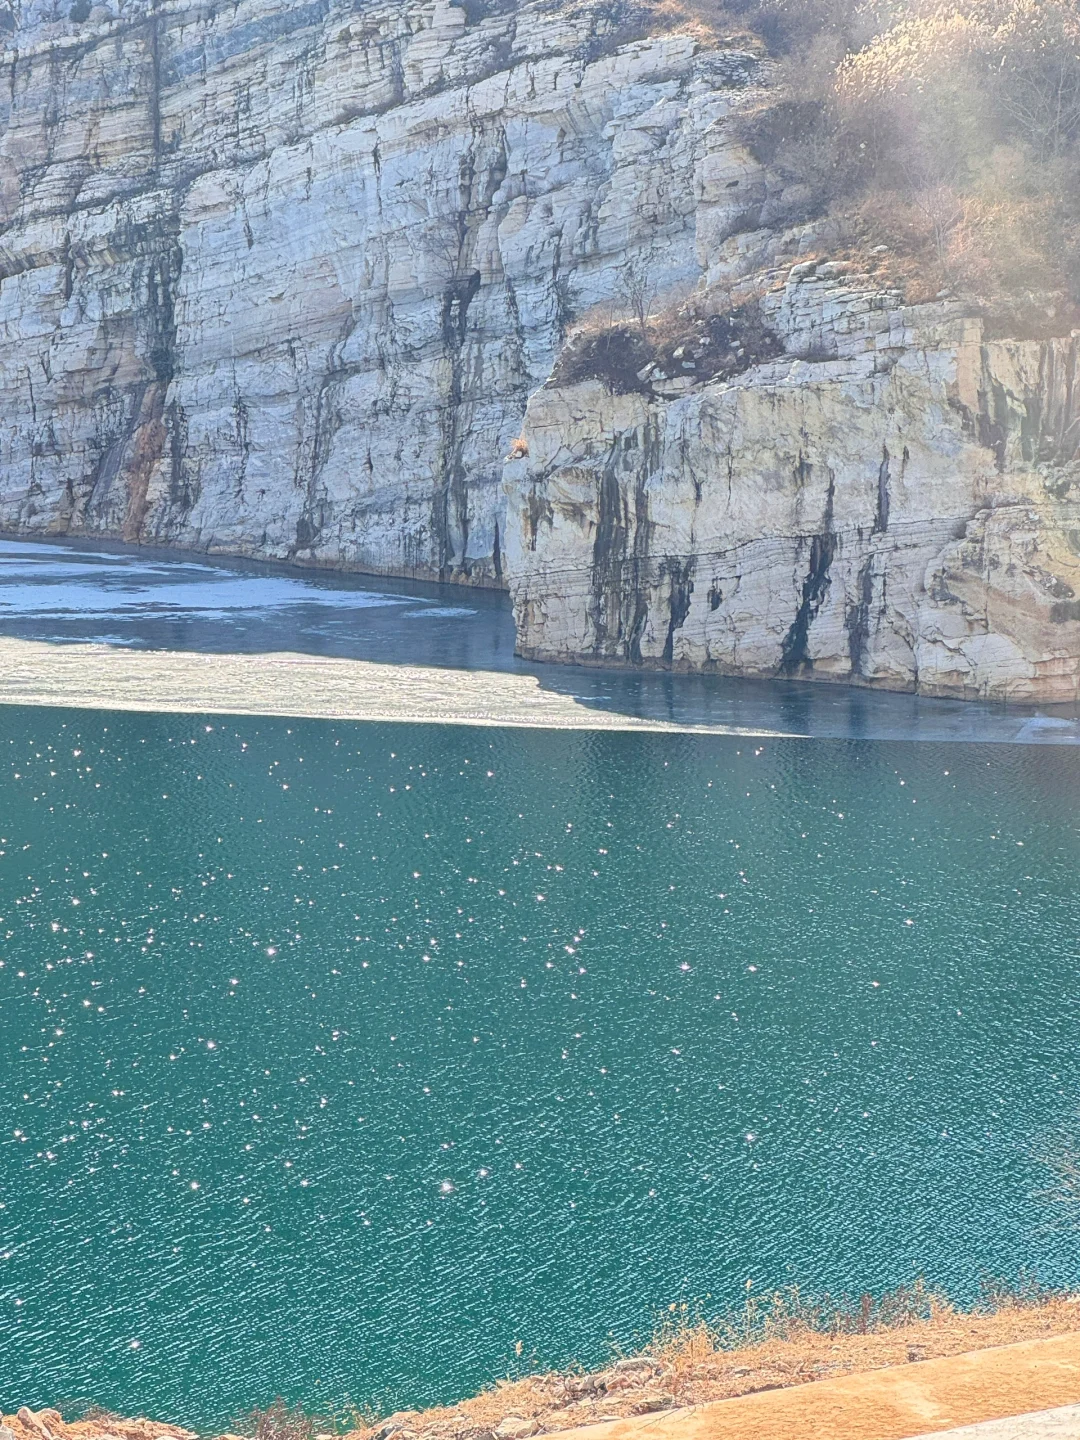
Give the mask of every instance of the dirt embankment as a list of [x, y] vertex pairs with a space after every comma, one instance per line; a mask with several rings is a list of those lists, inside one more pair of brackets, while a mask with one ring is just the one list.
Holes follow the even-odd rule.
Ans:
[[1080, 1297], [1057, 1297], [1034, 1304], [1008, 1304], [989, 1313], [963, 1313], [943, 1305], [927, 1318], [862, 1332], [825, 1333], [794, 1323], [783, 1333], [755, 1344], [725, 1349], [705, 1325], [676, 1330], [644, 1355], [618, 1359], [607, 1370], [590, 1373], [548, 1373], [502, 1383], [453, 1407], [398, 1413], [356, 1434], [355, 1440], [515, 1440], [534, 1435], [685, 1407], [862, 1372], [867, 1372], [1080, 1331]]

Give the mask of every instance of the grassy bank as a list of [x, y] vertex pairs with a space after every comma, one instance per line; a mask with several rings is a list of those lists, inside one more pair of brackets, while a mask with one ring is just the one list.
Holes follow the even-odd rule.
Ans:
[[[353, 1430], [354, 1440], [477, 1440], [521, 1440], [527, 1436], [703, 1403], [849, 1374], [928, 1360], [1080, 1330], [1080, 1297], [1043, 1292], [990, 1292], [975, 1309], [961, 1310], [920, 1284], [875, 1298], [864, 1296], [853, 1302], [807, 1301], [795, 1291], [778, 1292], [759, 1301], [749, 1297], [743, 1313], [728, 1323], [710, 1324], [679, 1308], [669, 1312], [643, 1353], [616, 1357], [601, 1371], [547, 1372], [499, 1382], [477, 1396], [453, 1406], [399, 1413]], [[287, 1440], [266, 1433], [259, 1440]]]

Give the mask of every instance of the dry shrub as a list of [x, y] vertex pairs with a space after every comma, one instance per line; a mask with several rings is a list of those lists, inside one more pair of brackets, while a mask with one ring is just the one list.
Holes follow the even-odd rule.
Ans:
[[575, 331], [558, 359], [549, 383], [554, 386], [572, 385], [590, 379], [601, 379], [612, 394], [638, 393], [663, 396], [673, 380], [688, 377], [698, 382], [731, 377], [784, 352], [780, 340], [764, 321], [756, 298], [732, 308], [716, 308], [716, 298], [694, 297], [684, 302], [617, 320], [602, 311], [595, 312]]
[[[876, 1363], [894, 1363], [880, 1347], [880, 1341], [897, 1335], [905, 1348], [911, 1341], [949, 1354], [966, 1347], [962, 1337], [980, 1324], [991, 1326], [984, 1344], [1006, 1343], [1017, 1335], [1037, 1334], [1042, 1322], [1032, 1329], [1033, 1312], [1045, 1313], [1060, 1325], [1063, 1312], [1069, 1326], [1076, 1324], [1075, 1302], [1029, 1278], [1023, 1276], [1018, 1282], [985, 1281], [977, 1304], [966, 1313], [921, 1280], [876, 1295], [807, 1297], [796, 1285], [756, 1296], [749, 1292], [740, 1311], [710, 1322], [688, 1305], [674, 1306], [662, 1317], [646, 1350], [662, 1369], [664, 1386], [678, 1399], [692, 1404], [715, 1396], [715, 1386], [747, 1373], [756, 1365], [772, 1374], [790, 1372], [790, 1380], [812, 1378], [822, 1354], [849, 1355], [842, 1369], [860, 1368], [860, 1356], [872, 1365], [875, 1353], [882, 1356]], [[860, 1336], [874, 1341], [880, 1349], [860, 1350]]]
[[1050, 292], [1060, 281], [1054, 249], [1047, 245], [1047, 236], [1052, 233], [1053, 215], [1046, 199], [1028, 200], [1007, 195], [984, 198], [978, 194], [962, 198], [959, 216], [949, 235], [945, 264], [951, 281], [992, 299], [998, 290], [1011, 294]]
[[[861, 0], [725, 0], [729, 28], [743, 27], [759, 38], [771, 55], [805, 57], [821, 37], [831, 37], [843, 51], [863, 43], [874, 31]], [[682, 0], [692, 12], [711, 0]]]
[[823, 36], [831, 37], [841, 53], [869, 39], [875, 31], [866, 6], [859, 0], [640, 0], [640, 25], [644, 33], [675, 30], [690, 33], [704, 42], [778, 56], [794, 55], [803, 58]]
[[612, 394], [624, 394], [645, 389], [639, 375], [651, 356], [646, 342], [637, 328], [628, 323], [606, 323], [601, 319], [588, 319], [573, 335], [558, 358], [548, 383], [553, 386], [568, 386], [590, 379], [601, 379]]
[[[714, 1358], [775, 1341], [793, 1342], [816, 1336], [876, 1335], [935, 1322], [945, 1322], [966, 1314], [920, 1278], [910, 1285], [901, 1285], [877, 1295], [807, 1296], [795, 1285], [754, 1296], [750, 1291], [742, 1308], [726, 1317], [708, 1322], [698, 1310], [684, 1304], [671, 1307], [660, 1319], [645, 1353], [656, 1358], [666, 1372], [687, 1373], [711, 1362]], [[1062, 1294], [1026, 1275], [1015, 1281], [987, 1279], [981, 1284], [979, 1298], [969, 1314], [983, 1317], [1061, 1305]]]
[[779, 90], [777, 99], [763, 101], [743, 112], [735, 121], [736, 136], [762, 164], [788, 184], [809, 187], [802, 218], [809, 218], [826, 210], [839, 199], [844, 172], [838, 166], [837, 136], [833, 128], [825, 122], [825, 97], [784, 85]]
[[[772, 96], [741, 115], [740, 137], [760, 162], [801, 194], [800, 219], [826, 212], [872, 249], [883, 244], [896, 253], [910, 300], [926, 299], [943, 289], [968, 296], [987, 313], [1030, 325], [1052, 309], [1060, 327], [1080, 295], [1080, 5], [1068, 0], [797, 0], [776, 48], [786, 52]], [[739, 8], [763, 21], [768, 0]]]
[[646, 28], [651, 31], [678, 31], [689, 34], [704, 44], [748, 51], [752, 53], [763, 53], [765, 47], [760, 36], [722, 0], [655, 0], [647, 8]]
[[[901, 1285], [876, 1296], [806, 1296], [798, 1286], [788, 1286], [755, 1296], [749, 1289], [742, 1309], [711, 1323], [685, 1305], [670, 1308], [657, 1327], [647, 1352], [668, 1363], [680, 1366], [699, 1365], [713, 1355], [775, 1340], [789, 1341], [812, 1335], [874, 1334], [958, 1313], [952, 1303], [920, 1279], [909, 1285]], [[987, 1291], [982, 1302], [986, 1307], [1017, 1303], [1018, 1291], [1002, 1282], [993, 1292]], [[1040, 1303], [1053, 1292], [1024, 1288], [1024, 1303], [1033, 1303], [1036, 1292]]]
[[1067, 1296], [1038, 1280], [1037, 1276], [1022, 1272], [1016, 1279], [1010, 1280], [999, 1277], [985, 1276], [981, 1282], [975, 1313], [996, 1314], [1037, 1309], [1046, 1309], [1060, 1305], [1064, 1301], [1075, 1305], [1077, 1297]]
[[291, 1406], [279, 1396], [267, 1408], [255, 1408], [245, 1416], [242, 1425], [244, 1434], [251, 1436], [255, 1440], [315, 1440], [316, 1434], [330, 1429], [330, 1422], [321, 1417], [308, 1414], [301, 1406]]
[[1012, 129], [1029, 147], [1037, 160], [1046, 161], [1070, 152], [1080, 138], [1080, 13], [1073, 0], [979, 0], [978, 12], [988, 36], [987, 69], [999, 84], [998, 99]]

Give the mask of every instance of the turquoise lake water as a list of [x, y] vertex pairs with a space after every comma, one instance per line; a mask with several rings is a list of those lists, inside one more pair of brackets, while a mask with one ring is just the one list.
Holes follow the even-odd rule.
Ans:
[[85, 1403], [217, 1427], [278, 1393], [324, 1410], [350, 1401], [390, 1406], [452, 1398], [523, 1365], [602, 1362], [612, 1343], [644, 1339], [662, 1308], [685, 1300], [719, 1314], [773, 1284], [859, 1294], [922, 1277], [965, 1300], [986, 1276], [1080, 1282], [1080, 1218], [1062, 1187], [1062, 1166], [1080, 1143], [1080, 762], [1073, 748], [858, 740], [774, 741], [135, 715], [1, 708], [0, 720], [0, 1398], [6, 1404]]

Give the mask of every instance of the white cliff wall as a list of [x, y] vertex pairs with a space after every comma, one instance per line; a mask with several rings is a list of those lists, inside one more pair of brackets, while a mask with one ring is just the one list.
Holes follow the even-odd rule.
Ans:
[[760, 174], [728, 140], [721, 119], [759, 78], [751, 56], [707, 52], [685, 35], [621, 42], [613, 7], [527, 5], [485, 17], [446, 3], [244, 0], [228, 5], [108, 0], [79, 23], [55, 0], [0, 0], [3, 89], [0, 95], [0, 528], [25, 532], [92, 534], [376, 571], [502, 583], [506, 539], [500, 463], [574, 313], [622, 293], [629, 265], [648, 272], [651, 287], [691, 286], [740, 224], [757, 224], [766, 191]]
[[[616, 3], [429, 3], [136, 0], [66, 0], [0, 0], [0, 528], [34, 534], [92, 534], [389, 573], [511, 584], [522, 651], [540, 657], [839, 679], [946, 694], [1072, 700], [1080, 673], [1080, 390], [1075, 342], [985, 342], [978, 323], [945, 306], [901, 309], [899, 299], [810, 266], [768, 275], [763, 310], [788, 353], [732, 379], [612, 396], [599, 381], [563, 390], [544, 386], [569, 324], [592, 306], [623, 306], [634, 275], [656, 294], [754, 284], [780, 256], [820, 250], [823, 235], [780, 229], [799, 197], [779, 190], [734, 142], [726, 118], [765, 78], [751, 55], [707, 49], [685, 34], [633, 40]], [[501, 467], [527, 407], [528, 458]]]
[[816, 275], [804, 264], [761, 305], [789, 353], [724, 382], [676, 384], [686, 392], [669, 399], [646, 393], [614, 394], [599, 380], [536, 392], [526, 415], [528, 457], [508, 464], [508, 559], [521, 651], [532, 658], [651, 664], [759, 676], [785, 675], [868, 684], [935, 695], [1050, 701], [1080, 699], [1080, 337], [1039, 342], [985, 342], [980, 324], [945, 305], [900, 309], [896, 297]]

